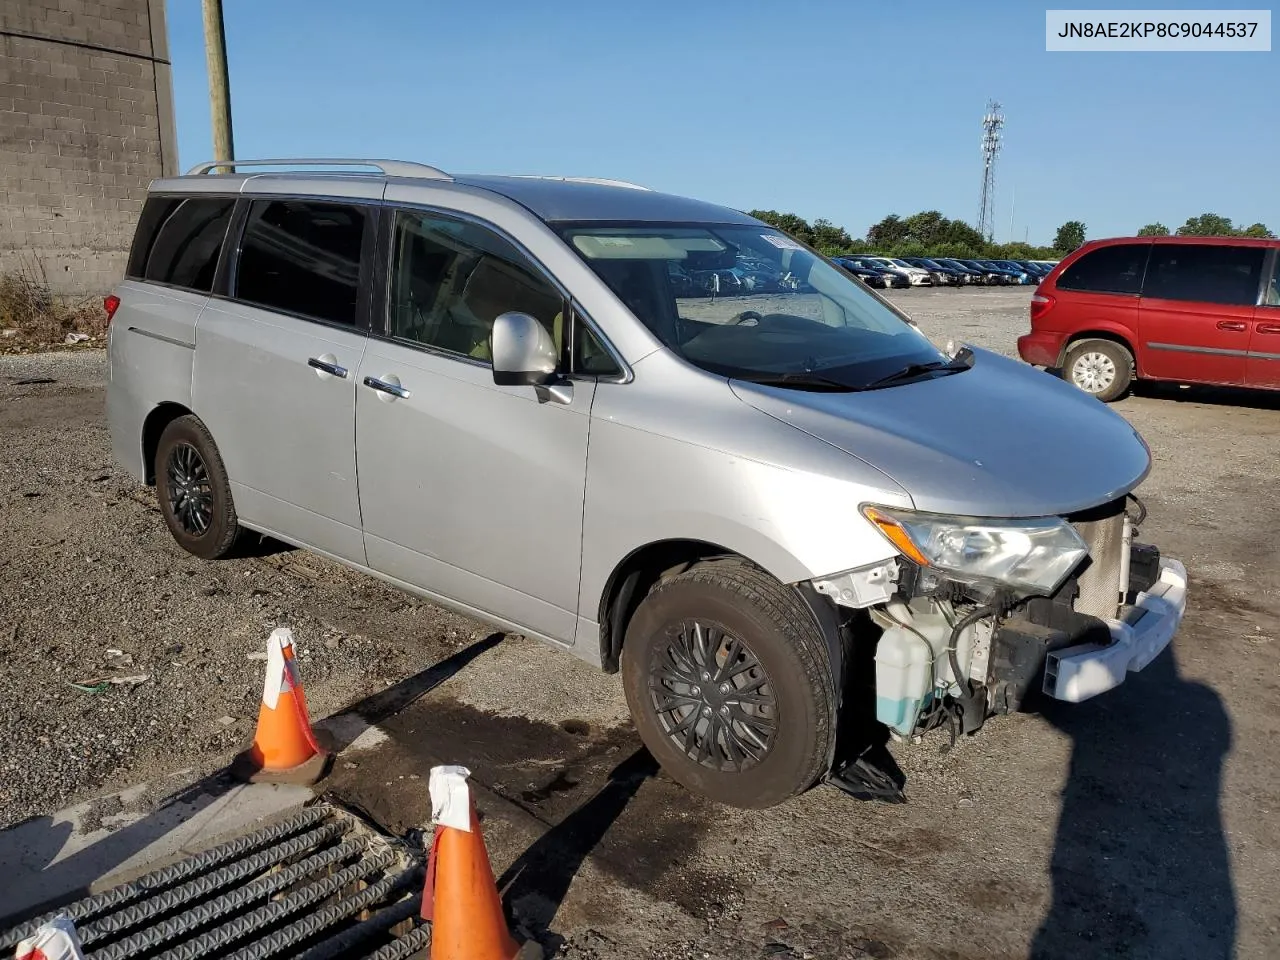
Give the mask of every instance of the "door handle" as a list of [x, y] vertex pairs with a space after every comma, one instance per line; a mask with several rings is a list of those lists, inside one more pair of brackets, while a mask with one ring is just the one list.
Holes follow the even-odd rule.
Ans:
[[345, 378], [348, 376], [348, 370], [338, 364], [333, 360], [329, 359], [329, 355], [319, 357], [313, 357], [308, 359], [308, 365], [313, 368], [336, 377]]
[[406, 399], [411, 396], [411, 392], [397, 383], [393, 383], [377, 378], [370, 376], [366, 376], [363, 381], [364, 385], [372, 389], [400, 399]]
[[1243, 321], [1218, 321], [1216, 325], [1218, 329], [1226, 331], [1243, 332], [1247, 330], [1247, 324]]
[[1280, 323], [1263, 322], [1256, 325], [1255, 329], [1258, 334], [1280, 334]]

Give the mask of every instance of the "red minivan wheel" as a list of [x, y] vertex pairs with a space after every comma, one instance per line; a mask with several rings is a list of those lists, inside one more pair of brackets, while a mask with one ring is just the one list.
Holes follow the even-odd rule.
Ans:
[[1062, 371], [1064, 378], [1085, 392], [1104, 402], [1111, 402], [1123, 396], [1128, 390], [1134, 377], [1134, 360], [1132, 354], [1121, 344], [1105, 340], [1087, 340], [1073, 344], [1067, 352]]

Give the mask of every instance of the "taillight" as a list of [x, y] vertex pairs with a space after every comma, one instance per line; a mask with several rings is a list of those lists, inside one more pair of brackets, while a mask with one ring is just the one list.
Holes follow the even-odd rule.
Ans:
[[115, 295], [107, 295], [103, 301], [104, 308], [107, 315], [107, 322], [110, 323], [121, 302], [119, 297]]
[[1030, 319], [1033, 322], [1041, 318], [1050, 311], [1056, 302], [1053, 297], [1037, 293], [1032, 296], [1030, 303]]

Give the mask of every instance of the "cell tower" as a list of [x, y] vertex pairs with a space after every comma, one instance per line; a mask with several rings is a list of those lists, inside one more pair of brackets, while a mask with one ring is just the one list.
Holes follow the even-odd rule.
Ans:
[[990, 241], [994, 238], [995, 224], [994, 214], [995, 192], [995, 163], [1000, 147], [1002, 137], [1001, 133], [1005, 119], [1001, 112], [1001, 103], [990, 99], [982, 123], [984, 131], [982, 142], [984, 169], [979, 216], [977, 226], [979, 233]]

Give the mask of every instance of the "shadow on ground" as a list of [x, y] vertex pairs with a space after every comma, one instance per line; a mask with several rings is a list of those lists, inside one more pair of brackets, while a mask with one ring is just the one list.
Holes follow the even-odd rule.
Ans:
[[435, 688], [457, 674], [479, 656], [496, 646], [505, 638], [503, 633], [493, 633], [463, 648], [441, 661], [385, 689], [362, 699], [337, 715], [319, 723], [317, 731], [325, 741], [324, 746], [336, 754], [344, 750], [365, 730], [395, 717]]
[[1280, 391], [1256, 390], [1237, 388], [1144, 381], [1135, 381], [1132, 391], [1135, 396], [1175, 402], [1237, 407], [1262, 410], [1280, 410]]
[[1082, 704], [1049, 703], [1043, 706], [1043, 716], [1073, 739], [1071, 767], [1064, 792], [1051, 869], [1053, 902], [1032, 946], [1031, 960], [1078, 960], [1116, 956], [1138, 960], [1226, 960], [1234, 954], [1237, 910], [1220, 806], [1222, 767], [1231, 745], [1231, 725], [1221, 699], [1208, 686], [1180, 678], [1172, 650], [1167, 650], [1142, 672], [1130, 676], [1121, 695], [1100, 697]]
[[606, 782], [592, 797], [539, 837], [499, 878], [498, 887], [510, 912], [518, 917], [533, 937], [545, 943], [551, 939], [548, 930], [585, 860], [598, 846], [646, 781], [658, 773], [658, 764], [645, 748], [639, 748], [610, 771]]

